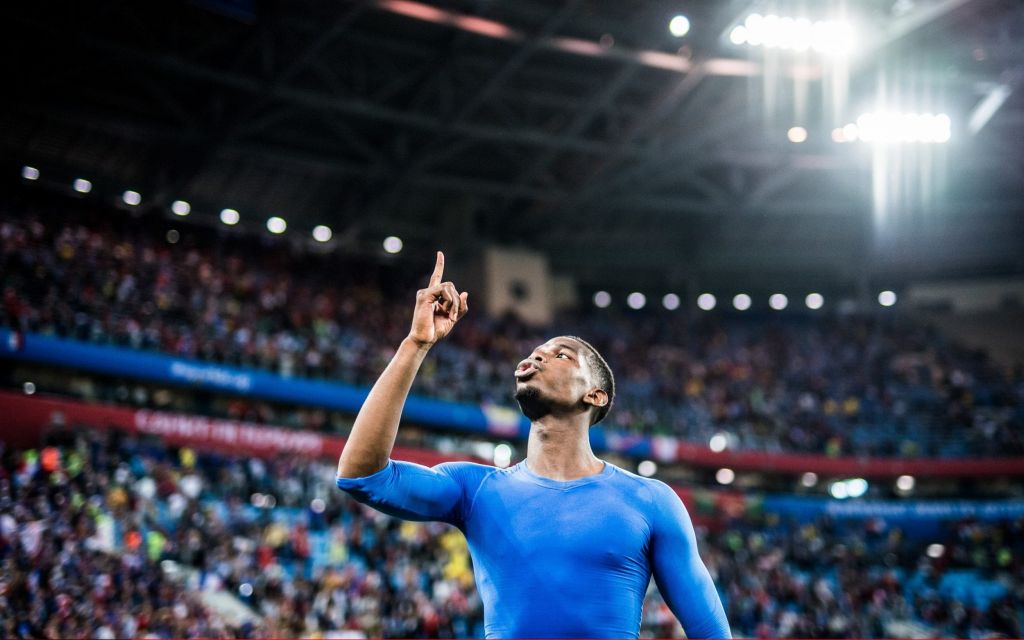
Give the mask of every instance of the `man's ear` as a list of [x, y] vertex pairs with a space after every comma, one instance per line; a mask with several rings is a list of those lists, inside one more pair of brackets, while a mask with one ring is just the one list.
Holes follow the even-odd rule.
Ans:
[[608, 394], [605, 391], [598, 388], [593, 388], [583, 397], [583, 402], [594, 407], [603, 407], [607, 405], [609, 400]]

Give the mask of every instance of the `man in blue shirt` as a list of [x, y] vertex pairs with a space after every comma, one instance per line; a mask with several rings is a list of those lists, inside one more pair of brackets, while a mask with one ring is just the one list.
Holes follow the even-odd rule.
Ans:
[[638, 637], [643, 600], [651, 575], [689, 638], [722, 638], [732, 636], [717, 591], [699, 555], [690, 518], [676, 493], [661, 481], [639, 477], [597, 458], [590, 448], [588, 428], [608, 414], [614, 395], [614, 380], [606, 362], [590, 344], [577, 337], [561, 336], [542, 344], [515, 369], [516, 399], [531, 424], [526, 460], [506, 470], [472, 463], [446, 463], [430, 468], [390, 459], [403, 406], [415, 376], [430, 347], [449, 333], [468, 308], [467, 293], [459, 293], [451, 282], [442, 282], [444, 258], [440, 251], [427, 289], [418, 290], [410, 333], [367, 397], [339, 460], [337, 485], [361, 502], [403, 519], [445, 521], [464, 531], [473, 559], [476, 582], [484, 607], [486, 637]]

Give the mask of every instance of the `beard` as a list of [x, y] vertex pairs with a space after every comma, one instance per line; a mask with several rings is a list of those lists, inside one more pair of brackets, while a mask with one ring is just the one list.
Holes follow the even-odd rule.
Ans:
[[549, 401], [545, 399], [536, 387], [525, 384], [521, 386], [516, 385], [514, 396], [523, 414], [532, 421], [536, 420], [551, 413], [551, 406]]

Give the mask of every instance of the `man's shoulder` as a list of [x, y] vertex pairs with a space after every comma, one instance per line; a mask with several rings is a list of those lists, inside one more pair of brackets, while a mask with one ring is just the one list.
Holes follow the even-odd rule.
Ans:
[[641, 486], [651, 488], [661, 485], [667, 487], [664, 482], [650, 477], [640, 475], [632, 472], [617, 465], [614, 465], [606, 461], [606, 464], [611, 465], [619, 478], [623, 482], [631, 483], [637, 486]]
[[662, 504], [666, 501], [679, 500], [678, 495], [673, 488], [664, 482], [654, 478], [642, 476], [617, 466], [613, 465], [620, 482], [628, 486], [650, 500], [652, 506]]
[[453, 461], [439, 464], [434, 467], [439, 472], [445, 473], [455, 479], [461, 484], [465, 486], [477, 486], [489, 475], [502, 471], [502, 469], [494, 466], [466, 461]]

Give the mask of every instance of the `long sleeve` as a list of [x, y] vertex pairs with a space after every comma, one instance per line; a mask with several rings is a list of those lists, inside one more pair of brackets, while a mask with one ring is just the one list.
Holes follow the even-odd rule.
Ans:
[[484, 471], [490, 468], [470, 463], [444, 463], [431, 468], [409, 462], [390, 460], [386, 466], [376, 473], [360, 478], [337, 478], [337, 486], [358, 501], [398, 518], [420, 521], [440, 521], [460, 526], [464, 520], [465, 484], [469, 476], [476, 475], [474, 467]]
[[698, 553], [697, 543], [691, 520], [682, 502], [672, 489], [659, 482], [654, 492], [656, 517], [652, 538], [651, 555], [653, 575], [660, 591], [669, 607], [681, 622], [688, 638], [731, 638], [731, 632], [721, 600], [709, 573]]

